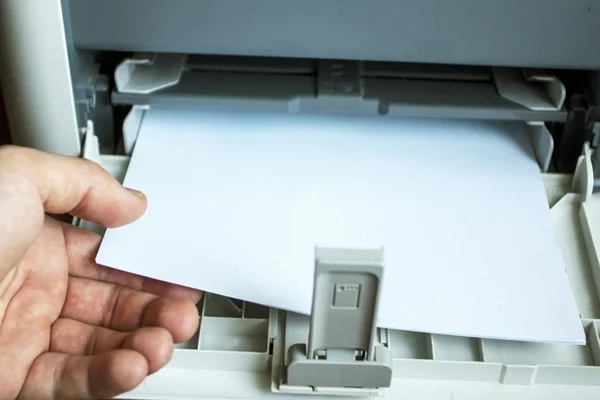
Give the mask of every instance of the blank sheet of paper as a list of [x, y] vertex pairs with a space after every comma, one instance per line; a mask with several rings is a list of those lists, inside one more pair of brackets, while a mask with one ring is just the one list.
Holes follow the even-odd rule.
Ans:
[[301, 313], [310, 314], [315, 246], [384, 248], [385, 270], [378, 323], [383, 328], [475, 337], [535, 341], [585, 343], [585, 337], [554, 234], [543, 184], [524, 124], [423, 120], [349, 116], [301, 116], [239, 112], [235, 113], [159, 108], [146, 111], [124, 184], [147, 193], [149, 209], [141, 219], [128, 226], [107, 231], [96, 260], [103, 265], [252, 302]]

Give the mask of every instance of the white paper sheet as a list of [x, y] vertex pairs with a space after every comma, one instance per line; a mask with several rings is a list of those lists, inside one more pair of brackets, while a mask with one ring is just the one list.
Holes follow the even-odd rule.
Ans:
[[452, 121], [439, 121], [346, 116], [297, 116], [238, 112], [232, 113], [177, 109], [150, 109], [144, 117], [124, 185], [144, 191], [149, 199], [147, 213], [132, 225], [107, 231], [96, 261], [115, 268], [224, 295], [305, 314], [310, 314], [315, 246], [358, 247], [384, 247], [385, 273], [378, 324], [386, 328], [474, 337], [572, 343], [585, 343], [585, 337], [553, 230], [540, 173], [523, 124]]

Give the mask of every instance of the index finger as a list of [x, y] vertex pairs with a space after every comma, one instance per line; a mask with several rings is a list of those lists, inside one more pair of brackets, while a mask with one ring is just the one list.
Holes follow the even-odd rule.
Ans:
[[15, 146], [2, 146], [0, 150], [0, 184], [20, 184], [21, 194], [37, 195], [37, 199], [42, 203], [45, 212], [58, 214], [67, 213], [99, 224], [106, 227], [114, 227], [132, 222], [144, 212], [146, 205], [145, 196], [141, 192], [123, 188], [109, 173], [96, 163], [86, 159], [62, 156]]

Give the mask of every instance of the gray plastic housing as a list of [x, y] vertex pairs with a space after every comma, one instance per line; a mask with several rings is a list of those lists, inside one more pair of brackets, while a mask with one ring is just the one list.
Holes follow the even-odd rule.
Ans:
[[66, 14], [70, 14], [72, 36], [76, 49], [169, 52], [253, 56], [352, 59], [384, 61], [556, 68], [600, 69], [600, 52], [594, 51], [595, 39], [600, 36], [600, 7], [594, 2], [586, 0], [508, 0], [500, 1], [460, 0], [375, 1], [361, 0], [309, 0], [297, 1], [263, 0], [241, 1], [235, 0], [64, 0]]
[[122, 61], [115, 71], [116, 90], [112, 92], [111, 99], [114, 104], [147, 106], [162, 105], [216, 109], [245, 109], [292, 113], [327, 113], [426, 118], [453, 118], [514, 121], [566, 122], [565, 87], [559, 79], [546, 71], [514, 68], [449, 66], [323, 59], [319, 60], [241, 57], [223, 57], [160, 53], [137, 53]]

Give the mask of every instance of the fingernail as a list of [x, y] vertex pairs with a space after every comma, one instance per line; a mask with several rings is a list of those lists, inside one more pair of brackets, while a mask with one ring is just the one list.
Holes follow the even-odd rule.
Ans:
[[124, 188], [126, 189], [131, 193], [137, 197], [140, 198], [144, 198], [145, 196], [143, 192], [134, 189], [128, 188]]

